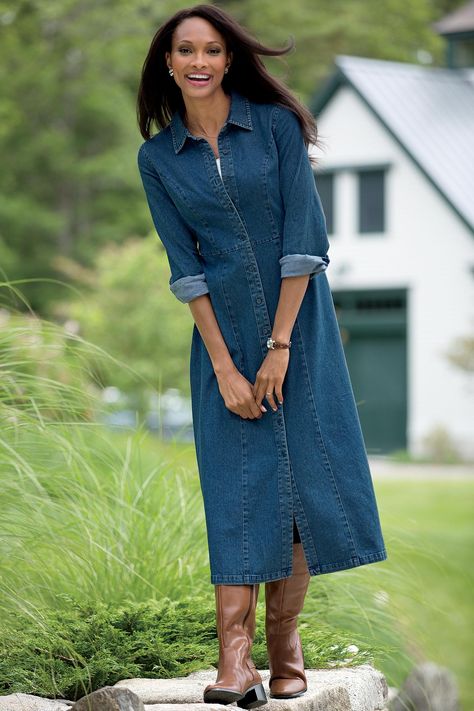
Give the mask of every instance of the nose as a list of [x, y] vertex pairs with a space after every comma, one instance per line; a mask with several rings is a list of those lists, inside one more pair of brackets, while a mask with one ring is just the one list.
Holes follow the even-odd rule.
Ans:
[[207, 66], [207, 60], [205, 54], [200, 52], [196, 52], [195, 57], [193, 61], [193, 66], [195, 66], [201, 68], [205, 66]]

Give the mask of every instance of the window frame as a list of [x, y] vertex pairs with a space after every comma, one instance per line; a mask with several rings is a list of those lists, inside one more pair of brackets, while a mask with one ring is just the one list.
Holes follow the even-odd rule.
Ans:
[[[371, 166], [358, 167], [355, 171], [357, 186], [357, 197], [356, 201], [357, 207], [357, 216], [356, 220], [357, 228], [356, 233], [361, 236], [381, 236], [386, 234], [387, 230], [387, 169], [385, 166], [375, 165]], [[380, 193], [375, 196], [363, 191], [363, 176], [372, 176], [375, 174], [380, 174], [381, 178], [379, 185]], [[367, 211], [370, 210], [370, 201], [373, 204], [374, 199], [380, 199], [380, 217], [378, 214], [376, 222], [372, 227], [367, 219]], [[373, 186], [369, 189], [373, 190]]]

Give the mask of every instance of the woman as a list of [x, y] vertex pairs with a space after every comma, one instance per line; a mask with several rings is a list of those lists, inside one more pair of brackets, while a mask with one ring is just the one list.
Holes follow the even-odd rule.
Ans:
[[[195, 323], [192, 336], [190, 370], [194, 435], [204, 505], [220, 652], [217, 681], [204, 689], [204, 700], [250, 708], [267, 702], [261, 679], [251, 658], [259, 584], [265, 582], [266, 634], [270, 673], [270, 696], [291, 699], [307, 691], [302, 648], [296, 625], [311, 576], [384, 560], [386, 555], [369, 467], [326, 274], [328, 244], [325, 219], [306, 149], [318, 139], [314, 119], [282, 83], [269, 75], [258, 55], [281, 55], [293, 48], [269, 49], [256, 41], [224, 11], [212, 5], [200, 5], [178, 12], [155, 33], [143, 69], [138, 99], [138, 121], [144, 141], [138, 152], [138, 164], [153, 221], [169, 258], [171, 292], [189, 306]], [[153, 121], [160, 131], [151, 136]]]

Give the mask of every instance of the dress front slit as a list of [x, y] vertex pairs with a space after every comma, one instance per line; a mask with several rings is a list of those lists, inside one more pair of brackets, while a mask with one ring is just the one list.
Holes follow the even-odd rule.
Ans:
[[300, 535], [299, 537], [299, 532], [297, 527], [295, 518], [293, 516], [293, 543], [297, 543], [301, 542]]

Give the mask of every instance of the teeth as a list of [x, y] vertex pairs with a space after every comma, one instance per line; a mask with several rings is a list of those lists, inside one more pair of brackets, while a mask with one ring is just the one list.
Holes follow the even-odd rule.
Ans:
[[188, 75], [188, 78], [201, 78], [206, 79], [210, 77], [210, 75], [202, 74], [192, 74]]

